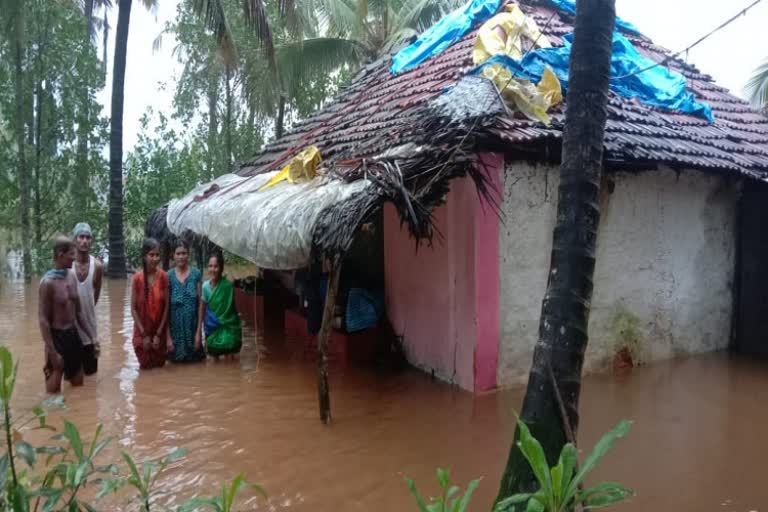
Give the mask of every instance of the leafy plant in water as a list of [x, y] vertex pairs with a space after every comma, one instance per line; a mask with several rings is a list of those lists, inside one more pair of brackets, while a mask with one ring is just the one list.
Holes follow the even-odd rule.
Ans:
[[[34, 483], [39, 484], [39, 489], [32, 493], [36, 496], [35, 509], [39, 507], [41, 500], [44, 499], [42, 507], [43, 512], [52, 511], [62, 504], [64, 510], [94, 510], [93, 506], [77, 497], [79, 493], [90, 481], [98, 481], [105, 475], [114, 475], [118, 471], [116, 465], [97, 465], [95, 460], [111, 441], [111, 437], [102, 438], [102, 425], [98, 425], [93, 438], [89, 444], [84, 442], [77, 427], [69, 421], [64, 420], [64, 431], [54, 436], [54, 440], [66, 442], [64, 446], [48, 446], [36, 448], [36, 453], [48, 455], [46, 464], [49, 468], [42, 480]], [[58, 456], [60, 457], [58, 462], [51, 467], [50, 463]], [[31, 470], [35, 466], [30, 464]]]
[[633, 495], [632, 491], [615, 482], [604, 482], [585, 489], [580, 488], [586, 476], [608, 452], [616, 441], [626, 435], [630, 430], [631, 422], [624, 420], [600, 439], [581, 467], [577, 467], [577, 454], [575, 446], [569, 442], [563, 446], [557, 465], [549, 467], [541, 444], [533, 437], [525, 424], [518, 419], [520, 438], [517, 444], [523, 455], [529, 463], [540, 486], [537, 492], [530, 494], [517, 494], [499, 502], [493, 512], [572, 512], [578, 504], [590, 508], [600, 508], [609, 506], [625, 500]]
[[406, 478], [407, 486], [417, 502], [420, 512], [466, 512], [473, 493], [479, 485], [480, 479], [471, 481], [463, 495], [460, 495], [460, 487], [451, 484], [449, 471], [444, 469], [438, 468], [436, 472], [438, 482], [441, 488], [442, 494], [436, 498], [432, 498], [431, 502], [427, 503], [421, 495], [412, 479]]
[[122, 457], [128, 467], [129, 473], [127, 478], [114, 478], [103, 481], [101, 489], [96, 498], [101, 498], [127, 485], [135, 490], [136, 494], [132, 501], [137, 502], [142, 512], [151, 512], [153, 500], [162, 493], [155, 489], [158, 477], [170, 464], [186, 456], [188, 450], [181, 448], [177, 448], [165, 456], [157, 459], [144, 461], [141, 465], [141, 470], [129, 453], [123, 452]]
[[[132, 501], [137, 502], [143, 512], [157, 509], [153, 505], [154, 499], [161, 494], [156, 488], [158, 477], [172, 463], [184, 457], [188, 451], [181, 448], [174, 450], [166, 456], [137, 464], [131, 456], [124, 452], [122, 456], [128, 468], [127, 477], [121, 477], [116, 464], [98, 465], [95, 460], [111, 442], [112, 437], [102, 437], [102, 425], [98, 425], [92, 440], [87, 444], [75, 425], [65, 419], [63, 431], [53, 436], [56, 445], [35, 447], [23, 439], [22, 433], [28, 429], [57, 430], [47, 423], [47, 410], [64, 407], [63, 398], [59, 396], [48, 400], [18, 418], [11, 418], [10, 401], [14, 390], [18, 368], [7, 348], [0, 346], [0, 408], [5, 436], [5, 452], [0, 457], [0, 512], [98, 512], [96, 506], [80, 498], [81, 491], [91, 484], [101, 485], [97, 500], [128, 485], [137, 492]], [[238, 493], [245, 488], [251, 488], [264, 496], [264, 491], [258, 486], [247, 483], [242, 475], [238, 475], [231, 484], [222, 486], [221, 494], [210, 498], [198, 497], [188, 501], [177, 509], [182, 512], [204, 509], [227, 512], [232, 510]], [[43, 475], [34, 471], [43, 457], [46, 471]]]
[[211, 510], [217, 512], [232, 512], [237, 495], [243, 489], [249, 488], [266, 498], [266, 494], [260, 486], [248, 483], [245, 479], [245, 475], [241, 473], [233, 479], [230, 485], [222, 485], [221, 491], [219, 495], [210, 498], [200, 497], [190, 499], [179, 507], [179, 512], [191, 512], [197, 510]]
[[[23, 439], [23, 433], [30, 423], [37, 422], [35, 429], [56, 430], [47, 423], [47, 410], [56, 407], [63, 407], [63, 399], [59, 397], [45, 401], [43, 405], [32, 408], [31, 414], [23, 415], [16, 419], [12, 418], [10, 411], [10, 401], [14, 391], [17, 369], [7, 348], [0, 346], [0, 400], [2, 404], [3, 426], [6, 439], [6, 451], [0, 458], [0, 486], [4, 491], [0, 501], [0, 505], [6, 510], [20, 511], [39, 510], [46, 512], [57, 510], [77, 511], [94, 509], [90, 504], [80, 499], [79, 494], [91, 479], [100, 474], [117, 472], [115, 466], [97, 466], [94, 461], [112, 438], [101, 439], [101, 425], [97, 430], [91, 443], [86, 447], [77, 428], [65, 419], [63, 432], [52, 438], [64, 444], [34, 447]], [[45, 464], [48, 469], [42, 476], [34, 472], [40, 455], [47, 455]], [[56, 458], [56, 463], [51, 465]]]
[[[155, 504], [156, 498], [165, 493], [156, 490], [156, 483], [161, 473], [171, 464], [181, 459], [187, 455], [188, 451], [183, 448], [177, 448], [164, 457], [146, 461], [139, 466], [128, 453], [123, 452], [122, 456], [129, 470], [128, 478], [115, 478], [103, 481], [101, 490], [96, 497], [101, 498], [126, 486], [132, 487], [136, 493], [132, 501], [138, 503], [141, 512], [149, 512], [159, 509]], [[231, 512], [236, 502], [236, 498], [240, 491], [249, 488], [263, 496], [267, 496], [260, 486], [246, 482], [244, 475], [239, 474], [230, 485], [224, 484], [219, 495], [211, 497], [196, 497], [186, 501], [175, 510], [179, 512], [191, 512], [197, 510], [212, 510], [216, 512]]]
[[[546, 460], [542, 446], [532, 435], [526, 425], [518, 419], [520, 438], [517, 444], [532, 468], [540, 487], [537, 492], [530, 494], [518, 494], [500, 501], [494, 508], [494, 512], [573, 512], [578, 504], [590, 509], [603, 508], [625, 500], [633, 495], [632, 491], [615, 482], [603, 482], [582, 490], [582, 485], [586, 476], [608, 452], [616, 441], [626, 435], [630, 430], [631, 422], [623, 420], [616, 427], [601, 438], [580, 468], [577, 464], [577, 450], [570, 442], [563, 447], [557, 465], [550, 468]], [[412, 479], [406, 478], [407, 487], [415, 498], [420, 512], [466, 512], [472, 495], [479, 483], [479, 479], [471, 481], [462, 497], [458, 495], [460, 488], [450, 483], [449, 471], [439, 468], [436, 475], [442, 491], [441, 497], [433, 498], [429, 504], [423, 498]]]

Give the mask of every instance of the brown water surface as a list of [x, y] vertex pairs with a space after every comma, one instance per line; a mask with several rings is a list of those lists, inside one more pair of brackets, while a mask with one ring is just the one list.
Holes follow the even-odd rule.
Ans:
[[[241, 510], [252, 510], [407, 511], [416, 509], [403, 483], [403, 475], [413, 476], [426, 492], [434, 492], [434, 468], [450, 467], [457, 482], [484, 476], [471, 511], [490, 510], [513, 430], [513, 408], [519, 408], [522, 391], [513, 390], [476, 397], [412, 371], [392, 376], [365, 369], [332, 367], [330, 384], [334, 424], [328, 429], [318, 421], [314, 367], [291, 340], [249, 332], [239, 361], [175, 366], [140, 373], [129, 339], [132, 329], [127, 288], [122, 281], [107, 281], [97, 310], [102, 348], [99, 375], [88, 379], [84, 388], [63, 390], [69, 407], [64, 414], [90, 436], [99, 422], [117, 439], [105, 459], [116, 458], [118, 449], [127, 449], [141, 459], [160, 455], [179, 445], [190, 449], [189, 457], [169, 470], [160, 485], [174, 494], [164, 499], [167, 505], [197, 493], [214, 493], [221, 482], [241, 472], [268, 489], [269, 500], [249, 498]], [[615, 510], [625, 511], [768, 512], [764, 436], [768, 429], [768, 365], [718, 354], [652, 365], [621, 376], [607, 375], [586, 378], [583, 391], [580, 442], [590, 448], [602, 432], [624, 417], [636, 420], [630, 436], [618, 444], [594, 477], [621, 481], [637, 491], [637, 498]], [[21, 361], [14, 410], [29, 408], [43, 398], [42, 344], [37, 325], [36, 287], [6, 281], [0, 285], [0, 342], [8, 346]], [[125, 510], [123, 502], [107, 502], [106, 509]]]

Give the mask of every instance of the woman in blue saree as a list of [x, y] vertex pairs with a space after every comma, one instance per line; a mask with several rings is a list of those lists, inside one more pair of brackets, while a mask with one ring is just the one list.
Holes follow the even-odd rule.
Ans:
[[205, 359], [205, 354], [200, 341], [195, 339], [198, 329], [198, 313], [201, 291], [201, 284], [202, 276], [199, 270], [189, 266], [189, 252], [187, 244], [180, 240], [176, 245], [174, 252], [175, 267], [168, 273], [170, 289], [170, 320], [168, 324], [168, 359], [176, 363], [201, 361]]

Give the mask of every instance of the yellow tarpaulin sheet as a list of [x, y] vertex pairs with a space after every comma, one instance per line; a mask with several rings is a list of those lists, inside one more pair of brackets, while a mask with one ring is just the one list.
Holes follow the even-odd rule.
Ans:
[[476, 65], [484, 62], [494, 55], [505, 54], [515, 59], [521, 59], [523, 55], [522, 36], [526, 37], [538, 47], [550, 47], [549, 41], [540, 31], [535, 21], [524, 14], [517, 4], [511, 4], [507, 6], [507, 11], [495, 15], [482, 25], [475, 40], [473, 52], [473, 59]]
[[513, 78], [510, 71], [505, 67], [499, 64], [494, 64], [483, 69], [481, 75], [492, 80], [501, 93], [502, 97], [515, 108], [528, 117], [549, 124], [550, 119], [547, 113], [550, 107], [557, 104], [563, 99], [559, 80], [550, 68], [546, 67], [541, 80], [538, 85], [522, 79]]
[[[527, 38], [535, 47], [550, 47], [549, 41], [541, 32], [535, 21], [524, 14], [517, 4], [509, 4], [506, 12], [499, 13], [484, 23], [478, 32], [473, 49], [473, 60], [476, 65], [481, 64], [494, 55], [503, 54], [515, 59], [521, 59], [523, 55], [523, 37]], [[528, 117], [549, 124], [549, 118], [547, 111], [554, 105], [562, 101], [562, 92], [559, 80], [553, 72], [547, 67], [538, 86], [528, 81], [513, 77], [510, 71], [500, 64], [494, 64], [483, 69], [481, 75], [493, 81], [507, 102]]]
[[286, 180], [290, 183], [297, 183], [309, 181], [315, 177], [317, 167], [322, 161], [320, 153], [317, 147], [313, 145], [308, 147], [295, 156], [292, 160], [281, 169], [281, 171], [262, 187], [258, 190], [264, 190], [270, 188], [278, 183]]

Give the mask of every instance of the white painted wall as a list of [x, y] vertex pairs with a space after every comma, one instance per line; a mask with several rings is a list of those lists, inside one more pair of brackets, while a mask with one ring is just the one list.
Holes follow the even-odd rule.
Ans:
[[[598, 236], [597, 261], [589, 333], [590, 338], [585, 365], [586, 371], [607, 368], [620, 345], [629, 345], [636, 360], [647, 362], [683, 354], [716, 350], [728, 347], [732, 305], [732, 281], [734, 270], [737, 191], [735, 186], [718, 177], [694, 171], [675, 172], [669, 169], [634, 174], [622, 173], [608, 175], [615, 185], [612, 194], [604, 182], [601, 200], [602, 216]], [[515, 163], [507, 166], [503, 208], [506, 217], [500, 230], [501, 326], [498, 372], [499, 387], [526, 382], [537, 335], [541, 303], [546, 286], [557, 201], [558, 167]]]

